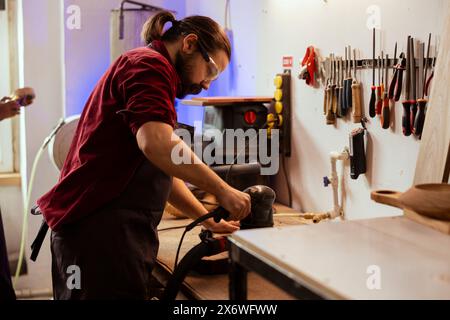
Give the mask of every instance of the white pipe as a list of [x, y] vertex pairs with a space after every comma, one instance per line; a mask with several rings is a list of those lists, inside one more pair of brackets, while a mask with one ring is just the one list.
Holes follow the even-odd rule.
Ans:
[[[334, 219], [338, 217], [343, 217], [344, 213], [342, 203], [343, 205], [343, 188], [345, 160], [349, 159], [349, 153], [346, 147], [341, 153], [335, 152], [331, 152], [330, 154], [331, 170], [331, 174], [328, 178], [331, 184], [333, 191], [333, 210], [328, 212], [330, 219]], [[340, 180], [337, 174], [336, 163], [338, 161], [342, 161]], [[341, 205], [339, 202], [339, 185], [341, 190]]]
[[344, 151], [347, 155], [345, 159], [341, 161], [341, 174], [339, 179], [340, 191], [340, 215], [341, 219], [345, 219], [344, 210], [344, 182], [345, 166], [345, 162], [348, 158], [349, 160], [349, 153], [347, 148], [345, 148]]

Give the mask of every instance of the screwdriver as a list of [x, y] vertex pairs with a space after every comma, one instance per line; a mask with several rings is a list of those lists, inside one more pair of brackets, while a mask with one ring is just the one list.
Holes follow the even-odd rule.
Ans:
[[324, 91], [324, 95], [323, 112], [325, 116], [327, 113], [328, 102], [329, 86], [329, 77], [326, 81], [326, 83]]
[[325, 64], [327, 78], [326, 81], [326, 85], [324, 91], [324, 106], [323, 111], [324, 115], [326, 115], [328, 110], [329, 102], [330, 83], [331, 81], [331, 54], [330, 57], [326, 59], [326, 66]]
[[347, 82], [345, 81], [348, 70], [348, 49], [346, 45], [345, 50], [345, 61], [344, 65], [345, 67], [345, 71], [343, 70], [342, 80], [343, 92], [341, 96], [341, 107], [342, 105], [341, 115], [344, 116], [346, 112], [344, 110], [347, 105], [347, 101], [346, 94], [345, 96]]
[[343, 91], [343, 87], [341, 85], [341, 80], [342, 62], [341, 64], [342, 59], [338, 57], [337, 62], [337, 77], [336, 96], [336, 101], [337, 107], [336, 112], [335, 112], [337, 117], [340, 118], [342, 114], [342, 110], [341, 99]]
[[382, 128], [384, 129], [388, 129], [390, 124], [390, 108], [388, 92], [387, 88], [388, 78], [388, 66], [389, 56], [390, 55], [386, 54], [386, 59], [384, 63], [385, 73], [385, 80], [384, 78], [386, 85], [384, 86], [383, 101], [383, 107], [381, 116], [381, 120]]
[[346, 58], [345, 56], [345, 61], [342, 61], [342, 59], [340, 59], [341, 65], [341, 69], [340, 88], [341, 89], [340, 96], [340, 105], [341, 107], [340, 114], [342, 117], [344, 112], [343, 109], [346, 104], [346, 100], [344, 92], [344, 76], [346, 71], [347, 55], [347, 48], [345, 48], [345, 52]]
[[337, 78], [338, 74], [337, 67], [337, 58], [334, 58], [333, 67], [334, 65], [334, 81], [332, 87], [332, 112], [336, 118], [337, 108], [337, 85], [338, 81]]
[[411, 61], [410, 48], [410, 36], [408, 36], [407, 45], [407, 56], [406, 69], [405, 92], [405, 99], [402, 103], [404, 112], [402, 118], [402, 125], [403, 135], [407, 136], [411, 135], [410, 112], [410, 108], [411, 104], [410, 100], [411, 70], [411, 64], [410, 59]]
[[352, 114], [353, 122], [356, 123], [360, 123], [362, 118], [361, 97], [361, 84], [357, 81], [356, 72], [357, 65], [356, 60], [356, 50], [354, 50], [353, 55], [354, 53], [353, 68], [354, 72], [354, 76], [351, 88], [352, 90]]
[[369, 103], [369, 114], [371, 118], [375, 117], [376, 113], [375, 107], [376, 99], [376, 95], [375, 76], [375, 28], [373, 28], [373, 50], [372, 69], [372, 78], [371, 95]]
[[413, 132], [415, 119], [417, 112], [417, 103], [416, 99], [417, 97], [416, 84], [417, 86], [416, 79], [416, 64], [414, 50], [414, 40], [412, 37], [410, 40], [411, 45], [410, 49], [411, 59], [410, 58], [411, 67], [410, 69], [411, 75], [412, 97], [410, 102], [411, 106], [410, 121], [411, 128], [411, 132]]
[[[377, 93], [376, 110], [376, 114], [380, 116], [381, 115], [383, 99], [382, 101], [383, 88], [382, 86], [383, 84], [383, 82], [381, 78], [385, 76], [381, 74], [383, 73], [381, 71], [382, 67], [382, 60], [379, 55], [378, 60], [378, 72], [379, 84], [377, 88]], [[383, 56], [383, 51], [382, 54]]]
[[328, 89], [329, 90], [328, 97], [328, 102], [326, 118], [326, 124], [328, 125], [332, 125], [336, 122], [336, 117], [334, 113], [333, 114], [335, 99], [334, 92], [335, 86], [336, 88], [335, 79], [334, 56], [333, 53], [331, 56], [331, 81], [330, 85]]
[[346, 66], [344, 75], [343, 80], [343, 92], [342, 103], [343, 101], [342, 108], [342, 116], [345, 116], [347, 113], [347, 107], [348, 103], [347, 99], [348, 83], [348, 72], [349, 64], [348, 59], [349, 55], [348, 51], [348, 47], [346, 45], [345, 50], [345, 64]]
[[423, 86], [422, 96], [421, 98], [417, 100], [418, 106], [418, 112], [415, 120], [414, 127], [415, 134], [420, 140], [421, 138], [422, 132], [425, 119], [425, 109], [428, 101], [429, 100], [425, 99], [426, 81], [428, 70], [428, 64], [430, 52], [431, 34], [431, 32], [429, 35], [427, 47], [427, 54], [425, 62], [425, 66]]
[[352, 105], [352, 91], [351, 87], [352, 83], [351, 72], [351, 46], [348, 46], [348, 60], [347, 77], [344, 81], [344, 88], [345, 100], [346, 104], [343, 108], [343, 115], [345, 116]]

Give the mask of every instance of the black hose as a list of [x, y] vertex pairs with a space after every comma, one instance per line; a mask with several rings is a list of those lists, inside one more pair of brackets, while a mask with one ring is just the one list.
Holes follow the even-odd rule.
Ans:
[[174, 266], [174, 269], [178, 268], [177, 267], [178, 262], [179, 254], [182, 244], [182, 243], [187, 232], [187, 230], [188, 232], [187, 227], [184, 231], [179, 243], [177, 250], [176, 255]]
[[162, 301], [171, 301], [175, 300], [177, 295], [184, 280], [188, 273], [200, 262], [203, 257], [207, 257], [219, 254], [227, 250], [225, 242], [227, 238], [212, 238], [212, 233], [208, 231], [204, 231], [206, 232], [201, 234], [202, 242], [190, 250], [183, 258], [174, 270], [172, 275], [168, 281], [162, 297]]

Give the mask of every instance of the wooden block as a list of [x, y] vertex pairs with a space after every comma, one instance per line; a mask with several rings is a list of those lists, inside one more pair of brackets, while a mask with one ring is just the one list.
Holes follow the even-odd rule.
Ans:
[[445, 221], [434, 219], [424, 216], [420, 215], [413, 211], [408, 210], [404, 210], [404, 214], [407, 218], [423, 225], [427, 226], [436, 230], [444, 233], [450, 235], [450, 221]]
[[273, 98], [268, 96], [258, 96], [256, 97], [199, 97], [193, 98], [193, 100], [198, 101], [203, 101], [212, 103], [217, 102], [222, 103], [226, 102], [227, 103], [251, 102], [271, 102]]
[[3, 173], [5, 174], [0, 174], [0, 186], [20, 186], [21, 184], [21, 178], [20, 173]]
[[186, 105], [199, 106], [221, 106], [237, 104], [248, 103], [270, 103], [273, 99], [273, 97], [265, 96], [259, 96], [257, 97], [206, 97], [194, 98], [191, 100], [183, 100], [182, 103]]

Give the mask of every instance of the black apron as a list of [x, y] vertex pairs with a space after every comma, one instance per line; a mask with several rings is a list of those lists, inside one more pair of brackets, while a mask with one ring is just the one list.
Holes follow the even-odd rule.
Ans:
[[[51, 232], [52, 271], [54, 299], [148, 299], [149, 286], [152, 269], [156, 260], [159, 244], [157, 227], [162, 217], [163, 211], [172, 186], [172, 178], [145, 159], [124, 191], [120, 196], [107, 205], [86, 217], [76, 222], [62, 227], [63, 229]], [[79, 273], [80, 281], [76, 281]], [[80, 289], [76, 288], [80, 284]]]
[[15, 300], [16, 298], [11, 279], [11, 276], [9, 267], [8, 254], [6, 246], [6, 242], [3, 225], [1, 211], [0, 209], [0, 301], [6, 301]]

